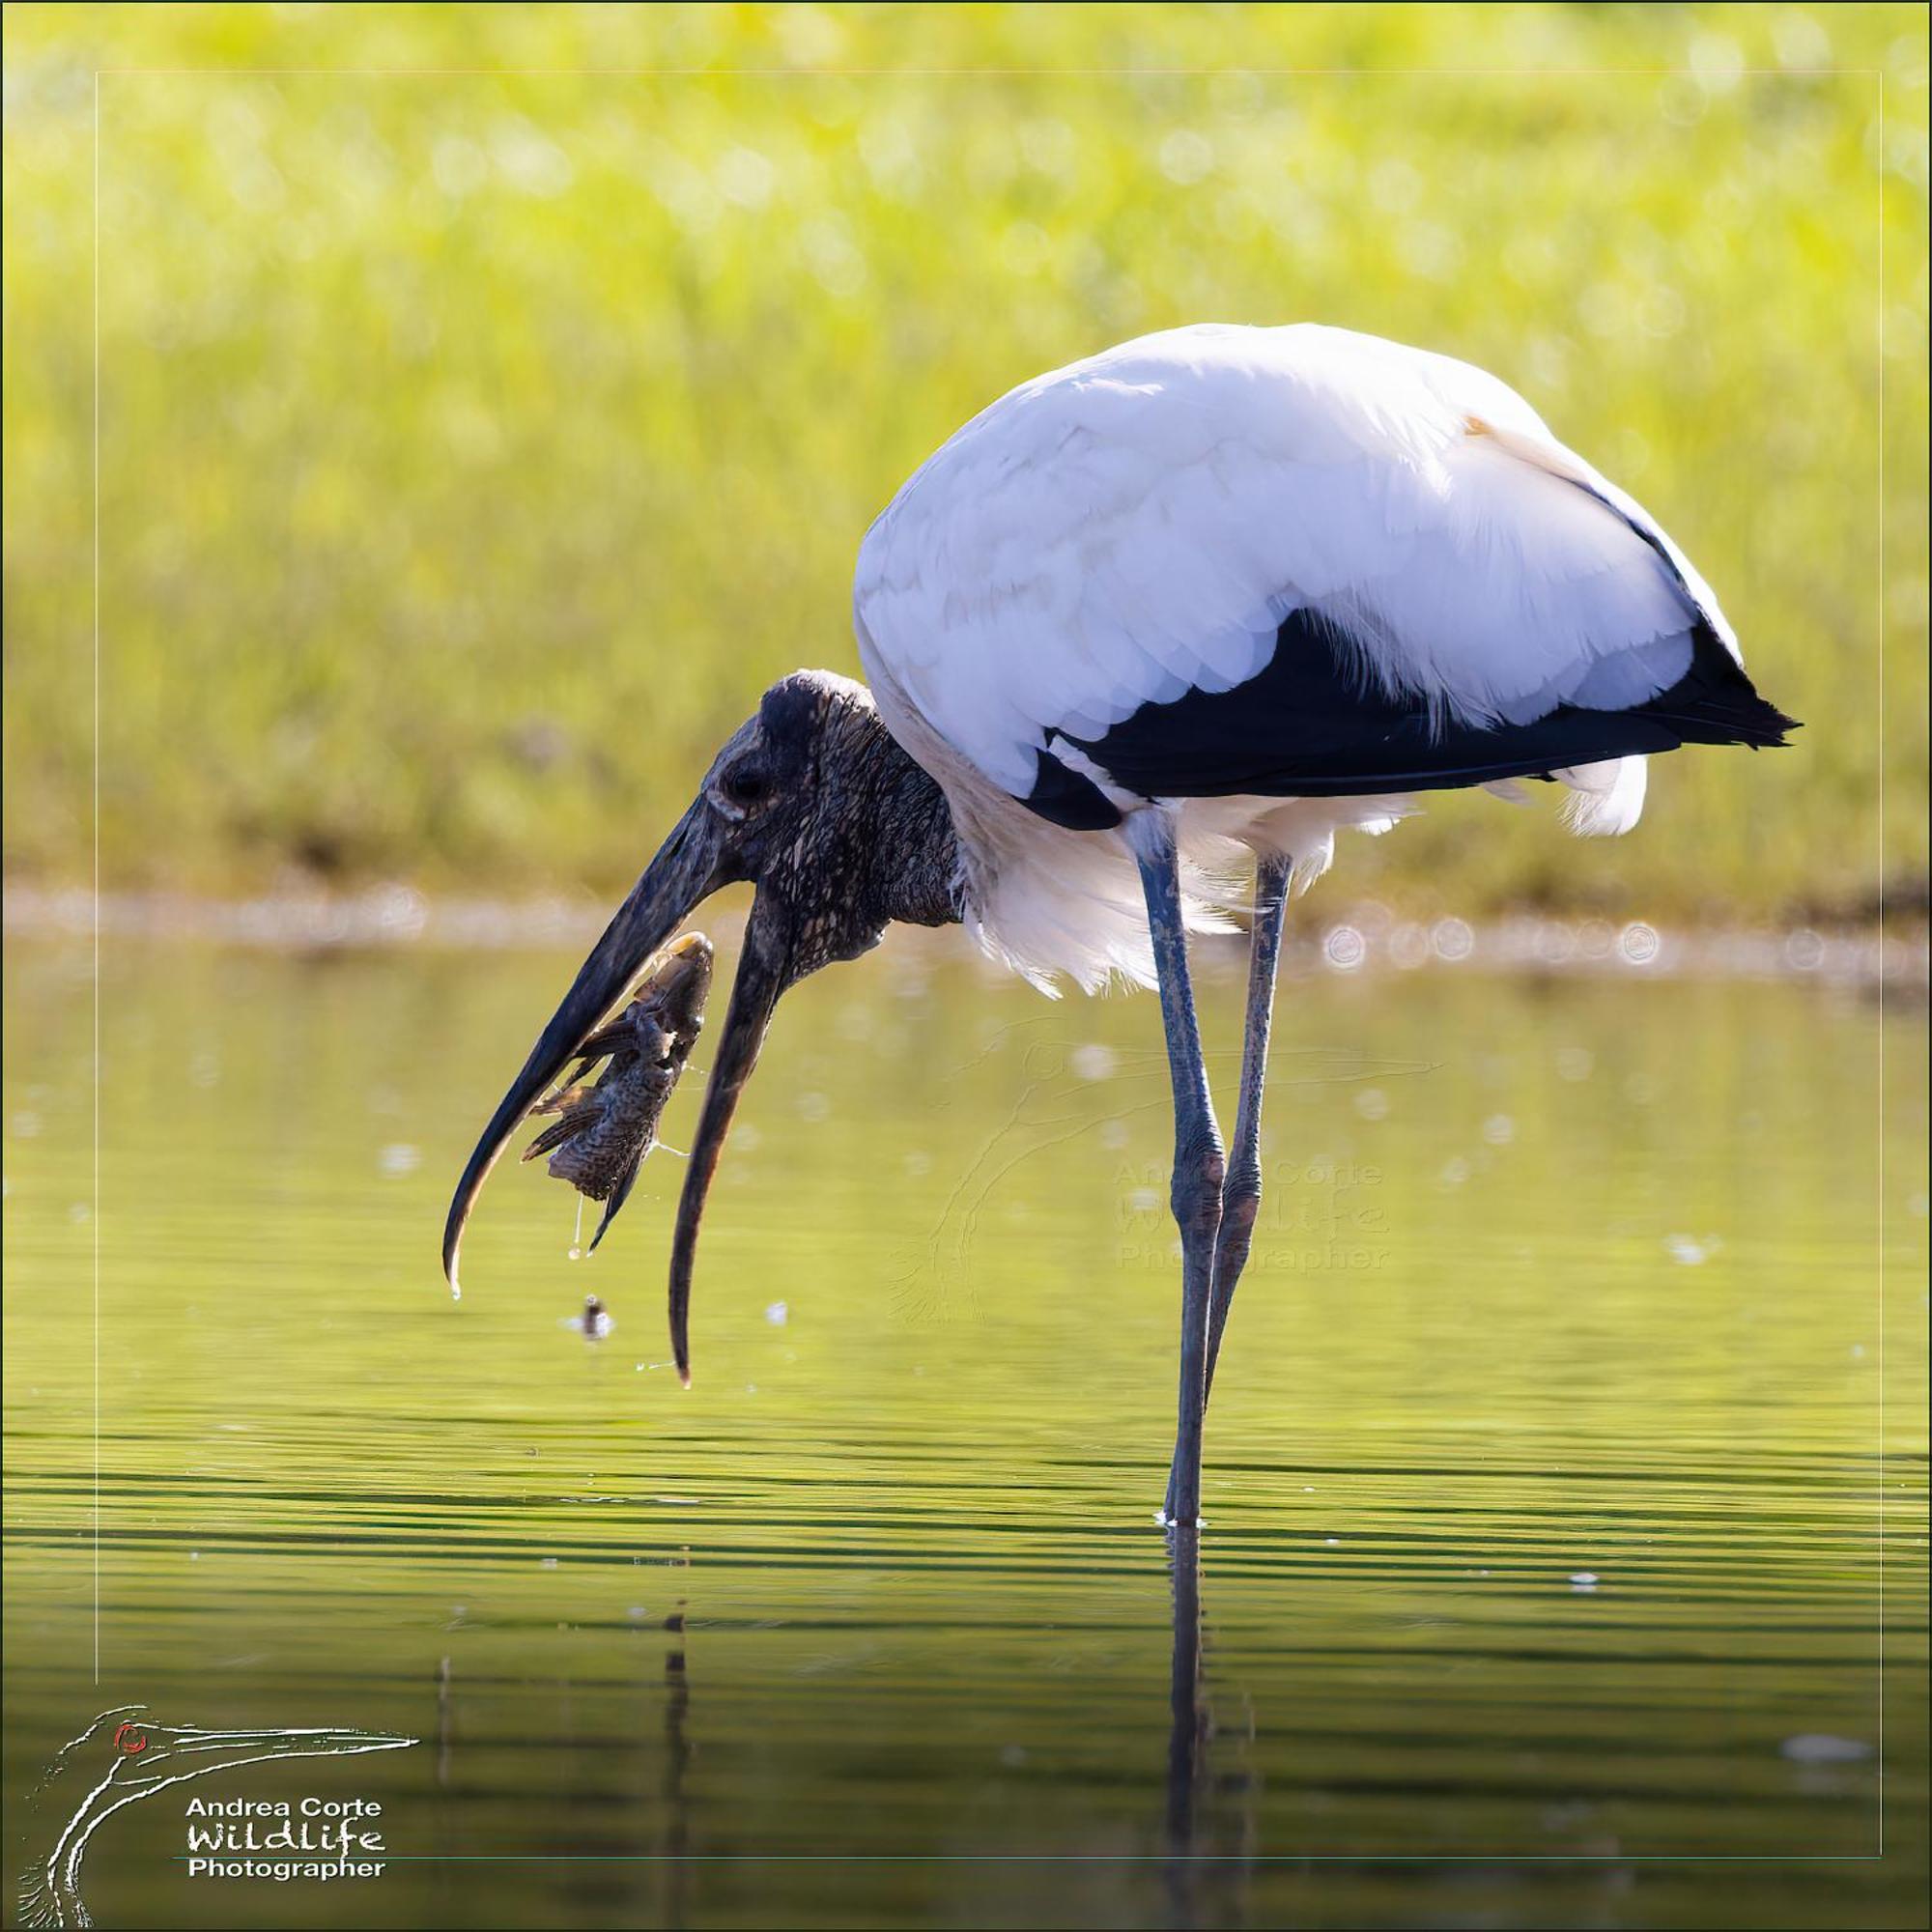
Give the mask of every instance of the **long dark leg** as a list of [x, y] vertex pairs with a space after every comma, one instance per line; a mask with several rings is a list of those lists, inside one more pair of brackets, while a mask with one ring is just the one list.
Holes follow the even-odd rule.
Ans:
[[[1269, 853], [1258, 861], [1241, 1079], [1234, 1141], [1229, 1152], [1213, 1267], [1203, 1405], [1211, 1388], [1221, 1340], [1235, 1291], [1247, 1260], [1262, 1191], [1260, 1133], [1272, 1005], [1292, 865], [1288, 857]], [[1167, 1514], [1173, 1516], [1174, 1479], [1171, 1475]]]
[[1170, 830], [1155, 825], [1150, 812], [1136, 820], [1134, 844], [1140, 866], [1158, 977], [1175, 1105], [1176, 1145], [1171, 1200], [1182, 1245], [1183, 1271], [1179, 1425], [1166, 1513], [1168, 1520], [1190, 1526], [1199, 1521], [1202, 1431], [1207, 1390], [1207, 1350], [1215, 1238], [1219, 1227], [1226, 1168], [1221, 1138], [1213, 1116], [1190, 982], [1177, 855]]
[[1234, 1141], [1230, 1152], [1214, 1263], [1206, 1376], [1209, 1393], [1229, 1310], [1248, 1255], [1262, 1192], [1260, 1136], [1272, 1009], [1292, 864], [1286, 856], [1270, 854], [1258, 861], [1241, 1079]]

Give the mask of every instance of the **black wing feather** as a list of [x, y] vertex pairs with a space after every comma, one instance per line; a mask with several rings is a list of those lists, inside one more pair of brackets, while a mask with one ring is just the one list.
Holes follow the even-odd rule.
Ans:
[[[1642, 704], [1613, 711], [1562, 704], [1534, 723], [1485, 727], [1444, 720], [1419, 696], [1389, 693], [1360, 675], [1361, 655], [1332, 619], [1302, 609], [1280, 624], [1273, 656], [1251, 680], [1223, 693], [1193, 690], [1169, 702], [1145, 704], [1097, 738], [1067, 738], [1120, 787], [1144, 797], [1346, 796], [1461, 787], [1701, 743], [1779, 746], [1797, 724], [1764, 699], [1706, 622], [1694, 625], [1690, 666], [1679, 682]], [[1094, 783], [1041, 749], [1030, 808], [1057, 823], [1084, 830], [1118, 824], [1121, 814]]]

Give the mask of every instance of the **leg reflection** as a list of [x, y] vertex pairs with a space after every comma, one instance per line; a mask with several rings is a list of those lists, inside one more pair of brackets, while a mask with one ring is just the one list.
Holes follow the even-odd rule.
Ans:
[[1188, 1927], [1196, 1923], [1198, 1904], [1196, 1836], [1199, 1789], [1206, 1771], [1211, 1720], [1202, 1694], [1202, 1643], [1198, 1527], [1177, 1525], [1169, 1533], [1173, 1625], [1170, 1704], [1171, 1717], [1166, 1795], [1167, 1890], [1176, 1924]]
[[446, 1655], [440, 1659], [438, 1674], [437, 1705], [438, 1719], [438, 1747], [436, 1776], [439, 1785], [446, 1787], [449, 1781], [453, 1730], [452, 1689], [452, 1669], [450, 1657]]
[[[1208, 1921], [1243, 1923], [1249, 1877], [1256, 1855], [1256, 1780], [1246, 1763], [1216, 1773], [1212, 1761], [1216, 1732], [1206, 1682], [1199, 1531], [1176, 1526], [1168, 1536], [1173, 1612], [1169, 1746], [1166, 1787], [1165, 1873], [1171, 1923], [1187, 1929]], [[1236, 1753], [1245, 1759], [1256, 1736], [1253, 1709], [1243, 1698], [1243, 1716], [1234, 1734]], [[1230, 1800], [1236, 1815], [1224, 1816]]]
[[691, 1695], [685, 1643], [685, 1607], [681, 1601], [664, 1624], [669, 1639], [664, 1662], [665, 1705], [664, 1711], [666, 1824], [659, 1868], [664, 1880], [660, 1916], [666, 1926], [682, 1927], [688, 1922], [689, 1889], [689, 1804], [686, 1789], [686, 1773], [692, 1752], [686, 1729]]

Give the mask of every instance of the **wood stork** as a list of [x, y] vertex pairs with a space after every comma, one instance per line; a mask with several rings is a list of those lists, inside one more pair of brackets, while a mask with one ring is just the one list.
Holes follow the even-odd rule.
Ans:
[[[734, 880], [758, 888], [677, 1214], [669, 1307], [676, 1363], [688, 1381], [687, 1310], [697, 1225], [726, 1130], [780, 994], [812, 970], [869, 950], [889, 923], [965, 923], [989, 952], [1043, 986], [1062, 974], [1090, 989], [1114, 977], [1159, 986], [1175, 1099], [1174, 1209], [1183, 1250], [1179, 1416], [1164, 1517], [1198, 1522], [1202, 1415], [1261, 1196], [1259, 1143], [1268, 1026], [1286, 900], [1328, 867], [1338, 829], [1386, 830], [1427, 790], [1549, 779], [1569, 788], [1571, 824], [1585, 835], [1628, 831], [1644, 803], [1646, 754], [1692, 743], [1776, 746], [1793, 723], [1756, 694], [1715, 596], [1646, 511], [1572, 450], [1502, 382], [1468, 364], [1355, 332], [1306, 326], [1185, 327], [1143, 337], [1021, 384], [964, 425], [907, 481], [863, 540], [853, 596], [858, 648], [871, 690], [825, 671], [778, 682], [716, 757], [698, 792], [592, 952], [480, 1139], [452, 1203], [443, 1258], [453, 1283], [460, 1222], [505, 1139], [651, 953], [699, 900]], [[1225, 1151], [1210, 1101], [1188, 974], [1186, 932], [1217, 920], [1216, 862], [1245, 846], [1256, 862], [1245, 1041], [1232, 1151]]]

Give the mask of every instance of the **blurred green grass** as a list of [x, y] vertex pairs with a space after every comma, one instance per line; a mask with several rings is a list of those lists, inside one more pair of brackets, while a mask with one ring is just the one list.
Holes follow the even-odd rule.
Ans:
[[250, 891], [298, 872], [490, 893], [627, 883], [766, 680], [802, 663], [855, 670], [847, 595], [856, 542], [902, 476], [956, 423], [1019, 379], [1133, 333], [1190, 320], [1325, 320], [1431, 346], [1492, 367], [1667, 524], [1723, 597], [1762, 685], [1807, 726], [1787, 753], [1711, 753], [1658, 761], [1651, 816], [1630, 840], [1579, 846], [1540, 814], [1462, 798], [1346, 858], [1352, 887], [1457, 908], [1608, 903], [1713, 919], [1861, 912], [1884, 882], [1921, 903], [1925, 867], [1925, 53], [1922, 9], [1873, 7], [22, 7], [6, 10], [6, 866], [14, 878], [84, 879], [92, 851], [94, 102], [99, 78], [100, 851], [109, 884]]

